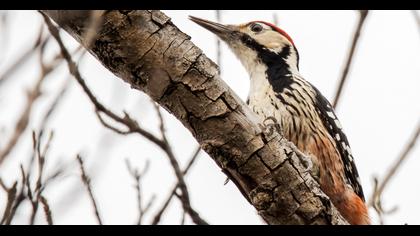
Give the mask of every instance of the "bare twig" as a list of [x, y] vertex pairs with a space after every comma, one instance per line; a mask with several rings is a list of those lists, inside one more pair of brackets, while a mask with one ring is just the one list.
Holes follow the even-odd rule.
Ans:
[[342, 73], [339, 84], [336, 91], [335, 96], [333, 100], [333, 107], [336, 108], [342, 92], [344, 84], [345, 83], [348, 76], [347, 76], [351, 66], [353, 60], [353, 56], [358, 42], [365, 20], [368, 14], [368, 10], [360, 10], [359, 13], [359, 21], [356, 29], [354, 33], [353, 38], [350, 49], [345, 66], [345, 67]]
[[[31, 90], [27, 92], [27, 102], [25, 106], [24, 110], [15, 126], [14, 132], [10, 139], [2, 150], [0, 150], [0, 166], [8, 155], [16, 145], [21, 136], [26, 129], [27, 125], [28, 125], [31, 111], [35, 102], [41, 95], [41, 87], [42, 83], [46, 77], [46, 75], [51, 71], [43, 65], [43, 62], [41, 62], [42, 71], [35, 85]], [[44, 57], [43, 56], [44, 48], [45, 44], [40, 46], [41, 47], [40, 54], [40, 58]]]
[[[222, 69], [221, 67], [222, 63], [221, 52], [221, 42], [219, 38], [217, 38], [216, 41], [217, 59], [217, 65], [219, 66], [219, 70], [221, 74]], [[221, 10], [215, 10], [216, 16], [216, 21], [220, 23], [221, 21]]]
[[[59, 45], [61, 52], [67, 63], [70, 72], [82, 87], [84, 91], [95, 106], [97, 112], [102, 112], [115, 121], [126, 126], [128, 130], [126, 131], [122, 131], [115, 128], [111, 128], [111, 126], [106, 124], [99, 114], [100, 121], [107, 127], [120, 134], [137, 133], [141, 135], [161, 148], [167, 155], [178, 179], [182, 193], [182, 205], [184, 209], [191, 217], [195, 224], [207, 224], [191, 206], [189, 199], [188, 191], [177, 161], [169, 145], [163, 132], [162, 135], [162, 139], [160, 139], [140, 127], [137, 122], [126, 113], [124, 117], [122, 118], [109, 110], [99, 102], [89, 89], [81, 75], [76, 65], [73, 61], [68, 51], [65, 47], [59, 35], [58, 28], [54, 26], [49, 18], [41, 12], [50, 32]], [[163, 124], [161, 121], [161, 131], [165, 130]]]
[[[178, 183], [172, 188], [172, 190], [166, 199], [164, 203], [160, 209], [155, 215], [153, 219], [152, 224], [155, 225], [159, 223], [162, 216], [165, 211], [169, 205], [173, 197], [174, 197], [179, 186]], [[202, 148], [198, 147], [190, 159], [190, 160], [184, 170], [183, 173], [184, 177], [186, 175], [197, 158], [199, 153], [200, 153], [201, 149]]]
[[49, 225], [53, 225], [53, 220], [52, 215], [49, 204], [48, 203], [47, 199], [43, 196], [41, 196], [40, 198], [41, 204], [42, 202], [43, 207], [47, 222]]
[[181, 221], [180, 225], [184, 225], [185, 223], [186, 216], [186, 212], [184, 211], [183, 210], [182, 215]]
[[[44, 161], [41, 155], [40, 146], [41, 141], [42, 133], [40, 132], [37, 139], [35, 131], [32, 132], [33, 148], [34, 156], [37, 157], [38, 165], [38, 179], [36, 183], [35, 191], [32, 191], [32, 189], [30, 183], [30, 170], [28, 170], [28, 172], [25, 178], [26, 180], [27, 192], [27, 196], [31, 203], [32, 207], [32, 213], [30, 217], [30, 225], [34, 224], [35, 219], [39, 204], [38, 203], [39, 198], [41, 190], [41, 186], [42, 176], [44, 165]], [[23, 167], [21, 167], [23, 174], [24, 172]], [[36, 192], [39, 193], [35, 197]], [[22, 175], [25, 176], [25, 174]]]
[[[45, 158], [46, 154], [50, 147], [51, 142], [53, 137], [53, 132], [50, 132], [50, 134], [46, 144], [42, 152], [40, 147], [41, 143], [42, 132], [39, 133], [38, 138], [36, 138], [36, 134], [34, 130], [32, 133], [33, 145], [34, 153], [36, 153], [38, 164], [38, 176], [35, 187], [33, 191], [30, 186], [30, 173], [29, 169], [26, 179], [27, 189], [27, 195], [32, 205], [32, 212], [30, 220], [30, 225], [34, 224], [35, 219], [38, 209], [40, 201], [42, 204], [42, 193], [46, 186], [43, 181], [43, 177], [45, 162]], [[23, 167], [22, 170], [23, 172]], [[45, 204], [44, 207], [45, 209]]]
[[[16, 123], [14, 131], [11, 137], [5, 145], [0, 151], [0, 166], [17, 144], [22, 135], [26, 129], [29, 122], [30, 114], [32, 110], [33, 105], [37, 99], [41, 96], [41, 87], [47, 75], [54, 71], [63, 59], [60, 52], [55, 56], [51, 62], [45, 64], [43, 60], [43, 56], [45, 45], [48, 41], [44, 41], [39, 45], [40, 55], [39, 53], [41, 68], [41, 72], [37, 81], [32, 90], [27, 92], [27, 102], [23, 111], [17, 123]], [[60, 102], [56, 100], [62, 98], [56, 98], [56, 99], [52, 106], [47, 113], [42, 122], [40, 131], [42, 132], [49, 117], [55, 108], [58, 102]], [[78, 47], [73, 53], [77, 53], [82, 47]]]
[[180, 198], [183, 208], [191, 217], [194, 223], [199, 224], [207, 224], [191, 206], [190, 203], [189, 195], [186, 184], [184, 180], [184, 175], [180, 168], [179, 164], [176, 158], [173, 153], [172, 149], [167, 139], [165, 129], [163, 118], [158, 105], [154, 103], [156, 111], [158, 115], [160, 123], [160, 129], [163, 142], [164, 140], [165, 146], [164, 151], [166, 152], [174, 171], [176, 176], [178, 180], [178, 186], [182, 193], [180, 196]]
[[155, 201], [156, 200], [156, 196], [157, 195], [153, 194], [147, 203], [143, 210], [143, 215], [147, 213], [148, 212]]
[[[375, 178], [375, 187], [368, 204], [374, 208], [380, 217], [385, 213], [389, 213], [389, 211], [385, 212], [381, 204], [382, 193], [389, 182], [395, 175], [397, 171], [402, 164], [407, 158], [409, 154], [413, 149], [420, 134], [420, 122], [419, 122], [413, 134], [402, 151], [395, 163], [391, 167], [388, 171], [383, 179], [383, 181], [379, 183], [379, 181]], [[392, 213], [395, 209], [391, 211]]]
[[[40, 123], [39, 133], [40, 138], [41, 137], [51, 116], [59, 105], [68, 89], [71, 81], [70, 79], [67, 79], [64, 83], [57, 95], [44, 115]], [[52, 180], [61, 175], [64, 170], [64, 168], [59, 168], [45, 180], [45, 183], [52, 181]], [[35, 151], [32, 155], [28, 164], [28, 172], [30, 173], [31, 168], [29, 168], [33, 165], [35, 158], [36, 155]], [[49, 150], [49, 148], [45, 148], [43, 153], [42, 156], [46, 156], [45, 152]], [[48, 145], [49, 147], [49, 143], [48, 141]]]
[[25, 194], [25, 190], [27, 179], [22, 165], [20, 166], [21, 174], [21, 181], [19, 190], [17, 191], [15, 199], [12, 207], [8, 215], [1, 224], [11, 225], [12, 219], [13, 219], [18, 208], [21, 204], [27, 197]]
[[147, 172], [149, 168], [149, 163], [151, 163], [147, 160], [146, 164], [143, 170], [144, 171], [139, 172], [138, 169], [133, 169], [128, 159], [126, 159], [126, 165], [128, 170], [130, 174], [134, 179], [136, 183], [135, 187], [137, 191], [137, 197], [139, 212], [139, 217], [137, 223], [139, 225], [141, 225], [143, 220], [144, 215], [147, 213], [153, 203], [155, 199], [155, 195], [153, 195], [146, 206], [147, 207], [143, 207], [142, 200], [141, 183], [141, 179]]
[[11, 188], [7, 188], [3, 182], [4, 181], [0, 180], [2, 188], [7, 192], [7, 201], [5, 210], [3, 214], [3, 216], [0, 222], [0, 224], [4, 224], [8, 218], [9, 218], [12, 213], [12, 207], [15, 202], [17, 191], [17, 181], [15, 181]]
[[98, 206], [95, 199], [91, 186], [90, 179], [85, 172], [84, 163], [80, 155], [78, 154], [76, 157], [77, 160], [79, 164], [81, 173], [81, 177], [82, 181], [86, 187], [91, 201], [93, 205], [96, 218], [99, 224], [101, 225], [103, 224], [99, 213]]

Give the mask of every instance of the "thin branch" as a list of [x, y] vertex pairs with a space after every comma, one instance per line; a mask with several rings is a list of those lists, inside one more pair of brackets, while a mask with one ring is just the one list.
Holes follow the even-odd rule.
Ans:
[[135, 187], [137, 192], [137, 200], [138, 204], [139, 216], [137, 223], [139, 225], [141, 225], [143, 220], [144, 215], [147, 213], [153, 203], [155, 199], [155, 195], [153, 195], [145, 207], [143, 207], [142, 200], [141, 183], [141, 179], [147, 172], [148, 171], [150, 162], [147, 160], [146, 164], [143, 170], [144, 171], [139, 172], [138, 169], [132, 168], [132, 167], [128, 159], [126, 159], [126, 165], [129, 172], [131, 176], [132, 176], [136, 183]]
[[155, 103], [153, 103], [157, 112], [160, 124], [160, 129], [163, 142], [164, 140], [165, 146], [164, 151], [166, 152], [175, 173], [178, 180], [178, 186], [182, 193], [180, 196], [180, 198], [183, 208], [191, 217], [194, 223], [199, 224], [209, 224], [203, 220], [195, 210], [191, 207], [189, 195], [187, 187], [184, 179], [184, 175], [180, 168], [179, 164], [167, 139], [165, 129], [163, 118], [158, 105]]
[[1, 185], [3, 189], [7, 192], [7, 201], [5, 210], [3, 214], [3, 216], [0, 222], [0, 224], [4, 224], [8, 218], [9, 218], [12, 213], [12, 207], [14, 203], [16, 198], [17, 188], [17, 181], [15, 181], [11, 188], [7, 188], [1, 179]]
[[184, 225], [185, 223], [186, 216], [186, 212], [184, 211], [183, 210], [182, 215], [181, 221], [180, 225]]
[[86, 187], [91, 201], [93, 205], [96, 218], [99, 224], [101, 225], [103, 224], [99, 213], [98, 206], [94, 197], [90, 181], [90, 179], [85, 172], [84, 163], [80, 155], [78, 154], [76, 157], [77, 160], [79, 164], [81, 173], [81, 177], [82, 181]]
[[[15, 126], [14, 132], [9, 140], [5, 146], [0, 151], [0, 166], [8, 155], [13, 149], [16, 145], [28, 125], [31, 111], [35, 102], [41, 95], [41, 85], [49, 71], [45, 70], [44, 66], [41, 66], [42, 68], [41, 74], [39, 76], [35, 85], [31, 90], [27, 92], [27, 102], [23, 111]], [[44, 46], [41, 46], [40, 54], [40, 58], [42, 58], [44, 50], [42, 50]]]
[[48, 224], [53, 224], [51, 211], [46, 199], [42, 194], [46, 187], [47, 187], [48, 181], [43, 181], [43, 177], [46, 155], [50, 147], [53, 136], [53, 132], [51, 132], [46, 143], [41, 152], [41, 141], [42, 131], [37, 136], [34, 130], [32, 133], [33, 149], [33, 155], [36, 159], [38, 164], [38, 176], [35, 183], [35, 187], [33, 189], [30, 182], [31, 178], [30, 170], [32, 165], [29, 168], [26, 174], [22, 164], [20, 167], [21, 178], [19, 186], [19, 190], [17, 190], [17, 184], [19, 181], [14, 181], [16, 186], [9, 189], [0, 179], [0, 184], [5, 191], [8, 192], [9, 200], [13, 198], [13, 202], [8, 201], [6, 209], [2, 219], [1, 224], [11, 224], [17, 210], [24, 200], [29, 200], [32, 207], [32, 211], [30, 217], [29, 224], [34, 224], [40, 202], [43, 206], [45, 215]]
[[[14, 217], [17, 210], [21, 204], [21, 203], [29, 196], [25, 195], [25, 188], [27, 185], [28, 178], [26, 176], [22, 165], [20, 165], [21, 175], [21, 180], [20, 187], [15, 196], [15, 197], [12, 208], [10, 210], [6, 218], [0, 223], [3, 224], [10, 225]], [[18, 182], [17, 180], [16, 183]]]
[[48, 203], [47, 199], [43, 196], [42, 197], [41, 195], [40, 200], [43, 206], [45, 217], [46, 215], [46, 218], [48, 225], [53, 225], [53, 220], [52, 215], [49, 204]]
[[[42, 204], [42, 194], [46, 186], [43, 180], [43, 176], [45, 164], [45, 160], [46, 154], [50, 147], [51, 142], [53, 138], [53, 132], [51, 131], [48, 139], [46, 143], [42, 152], [41, 151], [41, 142], [42, 132], [40, 132], [37, 139], [35, 131], [32, 132], [33, 145], [34, 153], [36, 153], [38, 164], [38, 177], [36, 183], [35, 188], [32, 192], [30, 185], [30, 172], [29, 170], [26, 178], [28, 197], [32, 205], [32, 212], [30, 220], [30, 224], [32, 225], [34, 224], [40, 201]], [[45, 204], [44, 207], [45, 209]]]
[[[160, 209], [155, 215], [153, 219], [152, 224], [155, 225], [159, 223], [163, 214], [169, 205], [173, 197], [174, 197], [179, 186], [178, 182], [172, 189], [172, 190], [166, 199], [164, 203]], [[187, 174], [191, 167], [194, 163], [198, 156], [201, 150], [201, 149], [200, 145], [195, 151], [189, 161], [183, 172], [184, 177]]]
[[[5, 145], [0, 151], [0, 166], [17, 144], [22, 135], [26, 129], [28, 125], [31, 112], [33, 106], [35, 102], [41, 95], [41, 87], [47, 75], [54, 71], [63, 60], [60, 52], [54, 57], [52, 61], [47, 64], [44, 63], [43, 58], [44, 51], [45, 45], [48, 41], [44, 41], [39, 45], [40, 55], [39, 53], [41, 68], [41, 72], [38, 78], [37, 82], [31, 90], [27, 92], [27, 102], [23, 111], [17, 123], [16, 123], [14, 131], [11, 137]], [[57, 104], [53, 104], [53, 106], [44, 118], [41, 127], [41, 131], [43, 130], [44, 126], [48, 119], [50, 114], [52, 113], [55, 108]], [[82, 47], [78, 47], [73, 53], [77, 53]]]
[[153, 194], [147, 203], [143, 210], [143, 215], [147, 213], [150, 209], [151, 207], [154, 203], [156, 199], [156, 196], [157, 195]]
[[[221, 49], [221, 40], [218, 38], [217, 37], [216, 41], [217, 59], [217, 64], [219, 67], [220, 74], [222, 70], [221, 62], [222, 64]], [[222, 16], [221, 10], [215, 10], [216, 16], [216, 21], [220, 23], [221, 21], [221, 14]]]
[[[383, 208], [381, 204], [382, 194], [385, 188], [389, 183], [389, 182], [395, 175], [397, 171], [405, 160], [406, 160], [410, 153], [413, 149], [420, 134], [420, 122], [419, 122], [413, 134], [402, 151], [395, 163], [391, 167], [388, 171], [383, 179], [383, 181], [379, 183], [379, 182], [376, 178], [375, 183], [375, 187], [370, 199], [369, 204], [371, 206], [375, 209], [380, 217], [383, 213], [387, 213], [383, 210]], [[393, 211], [395, 210], [391, 210], [391, 212]]]
[[339, 84], [336, 91], [335, 96], [333, 100], [333, 107], [336, 108], [338, 103], [345, 83], [353, 60], [353, 56], [357, 45], [359, 41], [360, 34], [364, 24], [369, 11], [367, 10], [360, 10], [359, 13], [359, 21], [356, 29], [354, 33], [353, 38], [350, 49], [345, 66], [345, 67], [342, 73]]

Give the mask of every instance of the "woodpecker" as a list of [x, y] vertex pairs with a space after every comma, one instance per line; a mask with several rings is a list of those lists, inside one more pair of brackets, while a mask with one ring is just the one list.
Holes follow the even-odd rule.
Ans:
[[317, 178], [321, 188], [329, 197], [334, 205], [350, 224], [370, 224], [369, 218], [361, 183], [348, 140], [336, 115], [331, 105], [318, 89], [302, 77], [299, 72], [299, 53], [291, 37], [283, 30], [273, 24], [262, 21], [254, 21], [237, 25], [225, 25], [191, 16], [189, 19], [215, 34], [228, 45], [244, 66], [250, 77], [250, 90], [247, 103], [253, 111], [263, 119], [274, 117], [280, 124], [282, 135], [294, 144], [302, 152], [311, 158], [314, 167], [317, 171]]

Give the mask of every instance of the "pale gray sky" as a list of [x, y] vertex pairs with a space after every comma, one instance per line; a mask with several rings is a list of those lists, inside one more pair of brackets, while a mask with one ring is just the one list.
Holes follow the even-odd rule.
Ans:
[[[372, 176], [382, 177], [387, 169], [396, 158], [417, 124], [420, 116], [420, 35], [412, 13], [408, 11], [372, 11], [368, 16], [337, 113], [349, 139], [360, 175], [366, 196], [370, 196], [373, 185]], [[51, 205], [56, 224], [92, 224], [96, 223], [89, 199], [83, 188], [79, 198], [74, 198], [77, 194], [66, 191], [70, 186], [79, 185], [79, 170], [74, 160], [75, 155], [81, 151], [90, 173], [95, 173], [92, 182], [104, 222], [108, 224], [130, 224], [135, 222], [137, 217], [136, 191], [125, 167], [124, 159], [129, 158], [132, 163], [140, 168], [144, 166], [146, 158], [151, 161], [150, 170], [143, 183], [143, 192], [146, 200], [156, 193], [157, 197], [152, 213], [160, 206], [175, 182], [174, 174], [162, 152], [147, 141], [134, 135], [125, 137], [117, 135], [103, 128], [94, 114], [92, 105], [76, 83], [72, 83], [71, 89], [48, 127], [56, 132], [48, 158], [47, 171], [60, 161], [73, 162], [67, 176], [49, 187], [45, 193]], [[273, 13], [277, 14], [280, 26], [292, 37], [300, 53], [300, 70], [302, 75], [313, 84], [329, 99], [333, 97], [358, 17], [355, 11], [230, 11], [222, 11], [222, 23], [241, 23], [253, 20], [272, 21]], [[224, 186], [225, 176], [207, 154], [201, 154], [198, 161], [186, 179], [191, 193], [192, 205], [210, 224], [262, 224], [260, 218], [231, 182]], [[126, 109], [145, 127], [154, 132], [158, 132], [155, 113], [146, 96], [132, 89], [104, 68], [89, 54], [80, 64], [81, 71], [92, 90], [101, 101], [117, 112]], [[419, 224], [418, 212], [420, 208], [420, 184], [416, 181], [419, 177], [420, 149], [418, 145], [412, 152], [398, 174], [385, 191], [383, 201], [386, 208], [398, 206], [397, 212], [385, 218], [387, 224]], [[25, 101], [24, 89], [30, 88], [39, 72], [35, 56], [22, 71], [17, 72], [5, 87], [0, 87], [0, 148], [13, 130], [14, 121], [20, 112]], [[43, 90], [46, 94], [35, 105], [30, 125], [25, 137], [0, 169], [0, 176], [10, 184], [19, 174], [19, 163], [28, 159], [31, 148], [30, 130], [39, 126], [40, 119], [68, 73], [66, 67], [62, 67], [51, 75]], [[43, 22], [41, 16], [35, 11], [12, 11], [6, 40], [2, 41], [0, 57], [0, 71], [4, 70], [23, 49], [30, 46]], [[210, 59], [216, 60], [216, 37], [187, 19], [189, 15], [215, 20], [215, 11], [189, 11], [164, 11], [180, 29], [191, 36], [191, 40], [205, 52]], [[222, 77], [241, 98], [246, 99], [249, 86], [248, 76], [240, 63], [222, 43]], [[187, 162], [196, 144], [190, 133], [174, 118], [165, 112], [169, 138], [183, 167]], [[174, 200], [161, 223], [178, 224], [181, 219], [181, 206]], [[70, 37], [63, 33], [69, 48], [75, 48], [78, 44]], [[47, 52], [51, 56], [58, 50], [55, 42], [50, 42]], [[0, 209], [4, 209], [5, 193], [0, 191]], [[26, 218], [18, 217], [16, 223], [28, 223]], [[376, 213], [371, 211], [372, 218], [377, 222]], [[38, 223], [45, 223], [41, 214]], [[65, 202], [68, 208], [58, 208]], [[145, 223], [151, 222], [146, 216]]]

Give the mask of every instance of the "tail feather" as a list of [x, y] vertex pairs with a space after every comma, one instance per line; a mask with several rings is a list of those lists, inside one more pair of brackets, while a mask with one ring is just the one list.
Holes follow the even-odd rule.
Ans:
[[371, 221], [368, 214], [368, 210], [366, 205], [364, 201], [356, 194], [352, 191], [348, 189], [346, 196], [346, 200], [342, 201], [341, 201], [337, 204], [335, 204], [339, 211], [348, 222], [353, 225], [367, 225], [371, 224]]

